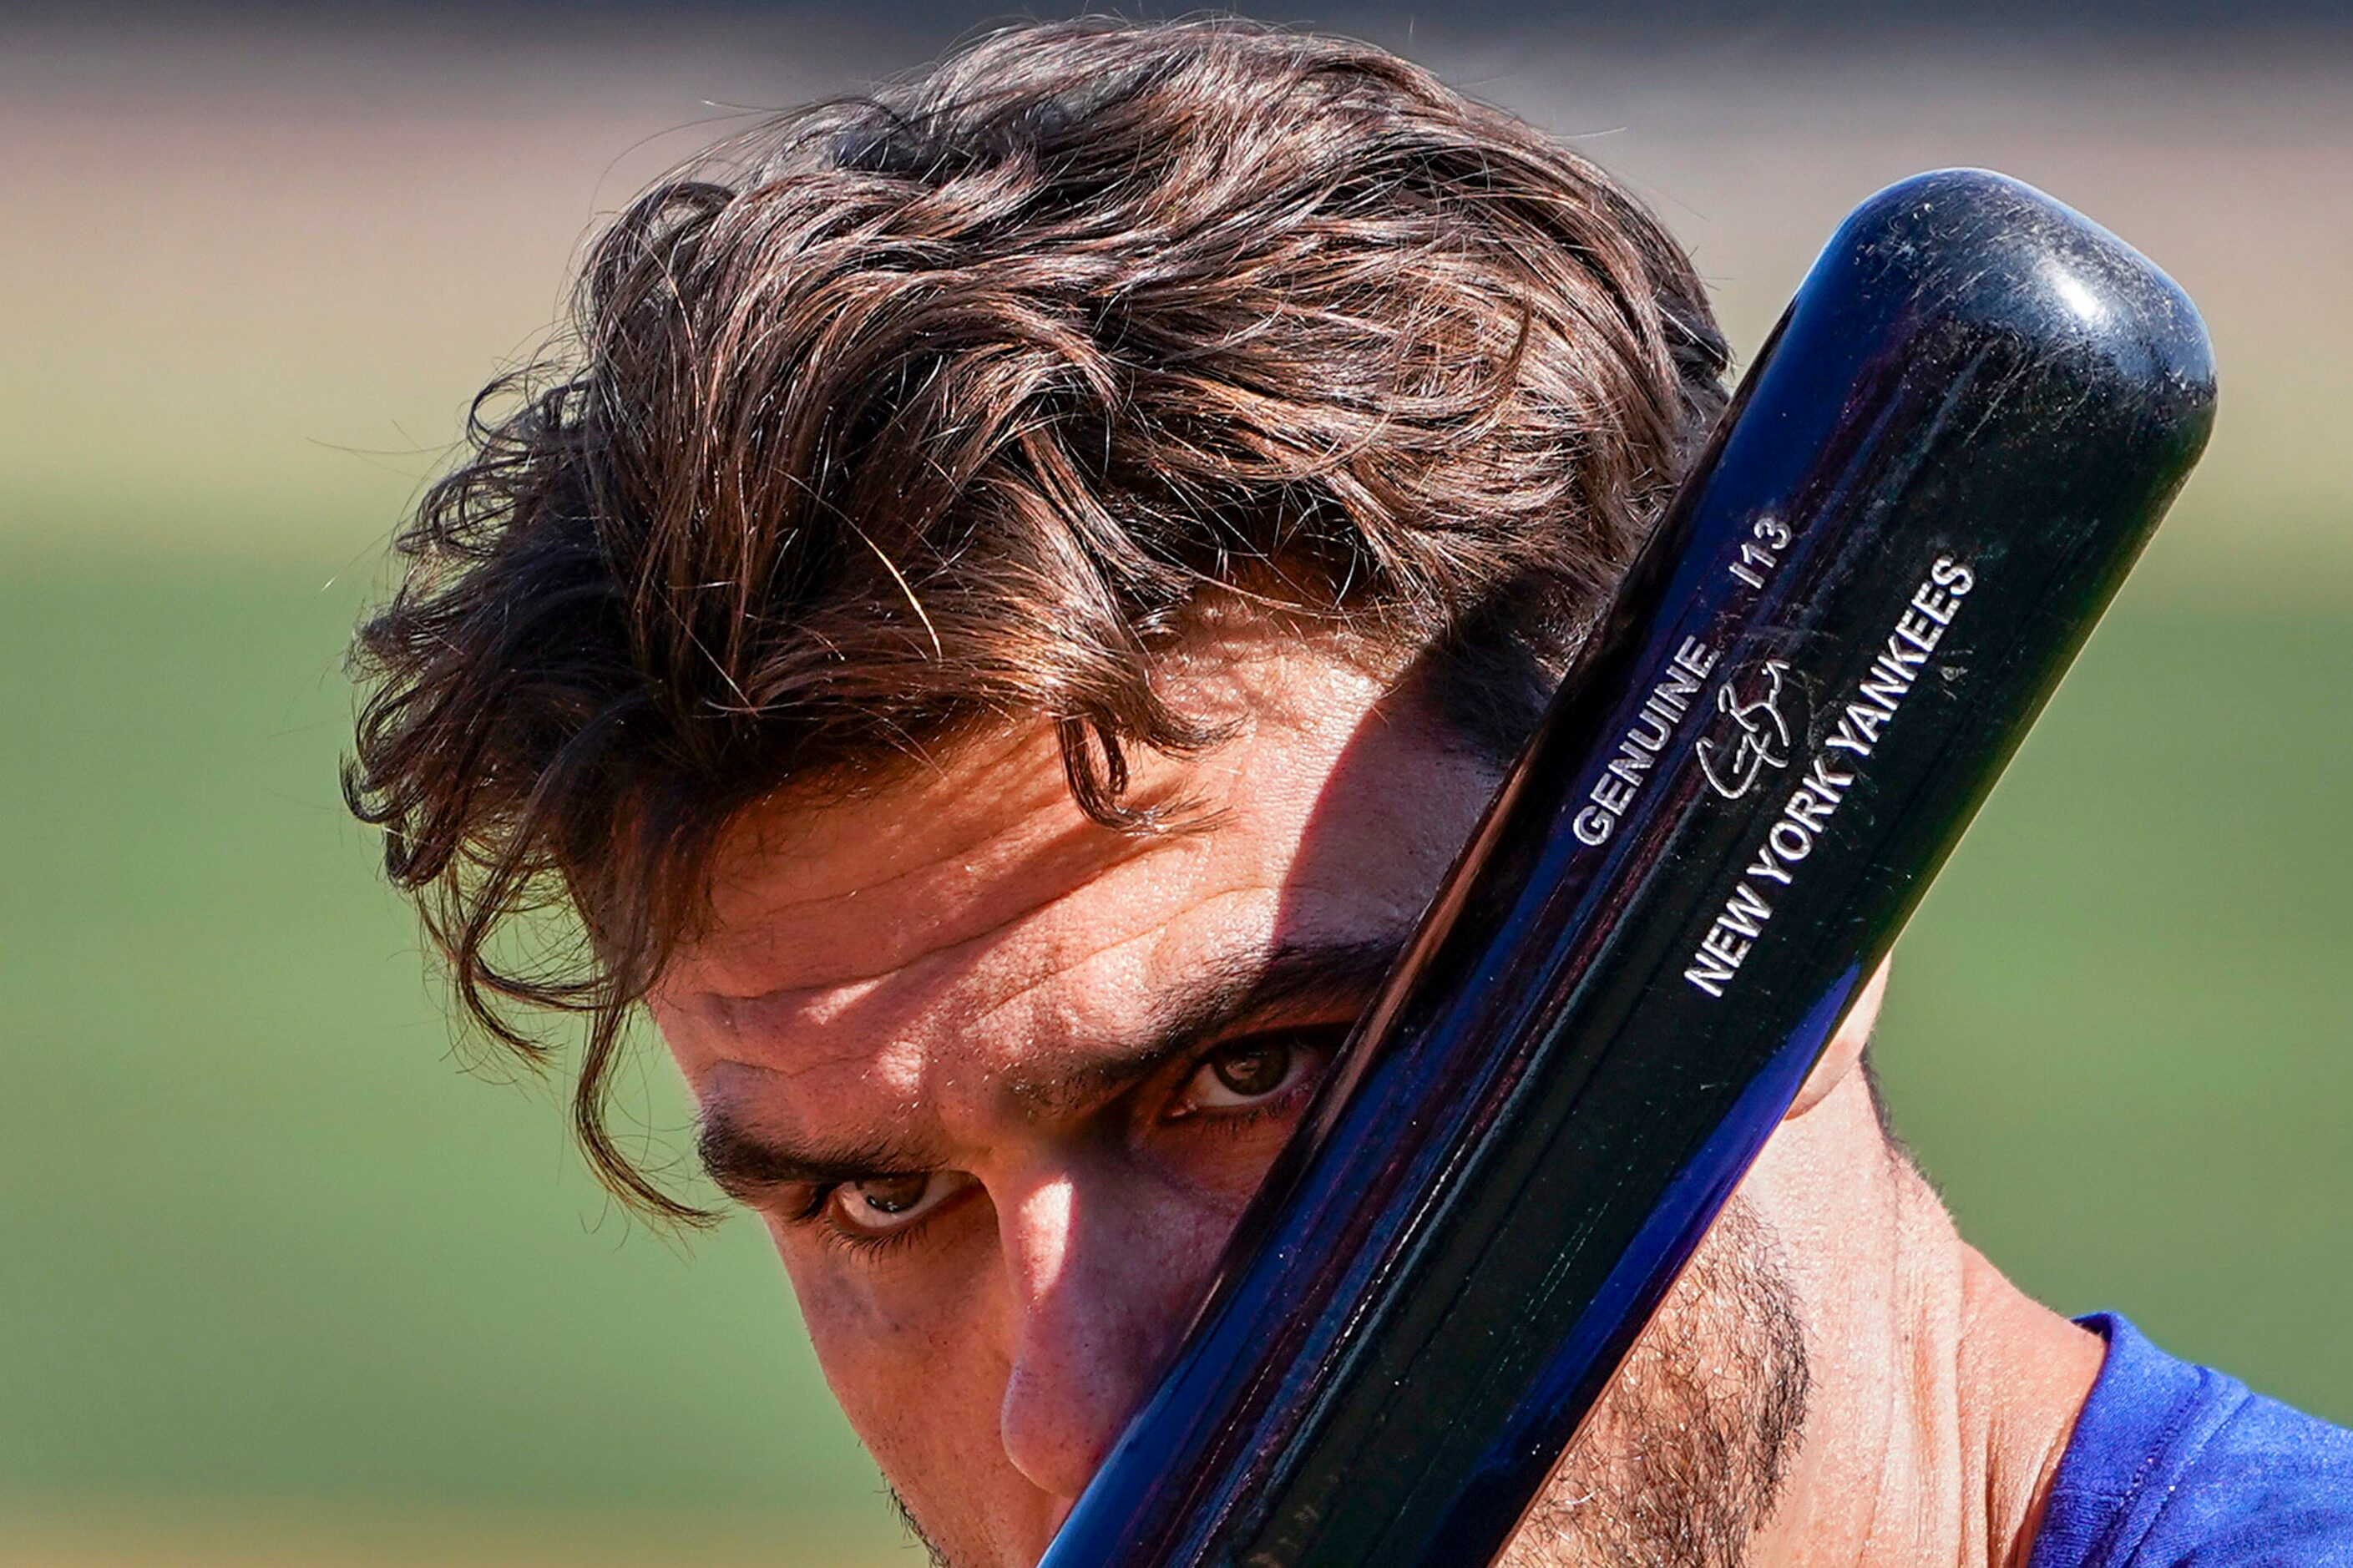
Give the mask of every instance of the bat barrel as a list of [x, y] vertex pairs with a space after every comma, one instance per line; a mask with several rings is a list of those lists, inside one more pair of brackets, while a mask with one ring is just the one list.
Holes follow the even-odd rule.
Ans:
[[1855, 210], [1820, 258], [1621, 592], [1240, 1229], [1189, 1338], [1057, 1536], [1045, 1564], [1483, 1564], [1506, 1540], [2079, 647], [2201, 449], [2212, 416], [2212, 368], [2202, 323], [2172, 281], [2113, 236], [2028, 186], [1983, 172], [1947, 171], [1899, 183]]

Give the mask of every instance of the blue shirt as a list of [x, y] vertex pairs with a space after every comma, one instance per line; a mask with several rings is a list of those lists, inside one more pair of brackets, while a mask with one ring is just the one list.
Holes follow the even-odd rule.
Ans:
[[2060, 1465], [2028, 1568], [2353, 1568], [2353, 1435], [2253, 1393], [2232, 1377], [2167, 1356], [2121, 1317], [2104, 1314], [2080, 1320], [2108, 1341], [2108, 1352]]

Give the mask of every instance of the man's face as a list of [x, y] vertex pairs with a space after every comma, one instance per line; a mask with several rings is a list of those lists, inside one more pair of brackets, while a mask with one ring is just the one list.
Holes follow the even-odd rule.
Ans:
[[[765, 1223], [784, 1260], [829, 1384], [921, 1531], [956, 1568], [1031, 1563], [1173, 1350], [1230, 1229], [1493, 788], [1497, 772], [1376, 675], [1292, 643], [1245, 646], [1180, 684], [1186, 707], [1235, 722], [1231, 738], [1197, 759], [1142, 759], [1131, 803], [1177, 802], [1178, 832], [1120, 833], [1089, 822], [1071, 802], [1050, 731], [1022, 729], [955, 749], [933, 767], [866, 797], [778, 800], [745, 815], [722, 846], [712, 920], [653, 997], [656, 1017], [702, 1108], [706, 1163]], [[1652, 1340], [1759, 1335], [1709, 1313], [1788, 1312], [1751, 1253], [1735, 1248], [1722, 1259], [1727, 1288], [1662, 1321]], [[1683, 1387], [1669, 1365], [1645, 1382], [1671, 1426], [1751, 1388]], [[1662, 1439], [1630, 1405], [1605, 1417], [1616, 1473]], [[1788, 1357], [1753, 1369], [1787, 1403]], [[1573, 1510], [1545, 1526], [1566, 1548], [1586, 1523]], [[1734, 1449], [1759, 1421], [1736, 1411]]]

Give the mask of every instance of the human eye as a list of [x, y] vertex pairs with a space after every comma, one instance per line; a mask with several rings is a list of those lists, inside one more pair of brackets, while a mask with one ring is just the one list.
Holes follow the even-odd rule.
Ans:
[[881, 1173], [837, 1184], [824, 1194], [818, 1206], [826, 1226], [838, 1240], [855, 1246], [876, 1246], [912, 1233], [920, 1224], [975, 1186], [974, 1178], [959, 1172], [930, 1172]]
[[1202, 1058], [1178, 1091], [1165, 1119], [1251, 1116], [1291, 1109], [1293, 1101], [1303, 1100], [1333, 1056], [1345, 1031], [1335, 1028], [1290, 1030], [1250, 1036], [1219, 1045]]

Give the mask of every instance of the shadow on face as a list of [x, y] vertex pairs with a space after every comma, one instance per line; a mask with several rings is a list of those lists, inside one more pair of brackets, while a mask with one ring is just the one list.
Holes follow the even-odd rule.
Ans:
[[[1440, 716], [1420, 668], [1388, 675], [1294, 644], [1250, 649], [1189, 676], [1188, 700], [1231, 726], [1228, 741], [1193, 759], [1138, 758], [1137, 799], [1186, 803], [1171, 832], [1122, 833], [1088, 820], [1069, 797], [1050, 734], [1040, 726], [978, 739], [891, 788], [830, 801], [786, 796], [744, 817], [723, 848], [710, 928], [655, 995], [656, 1017], [702, 1105], [705, 1163], [769, 1228], [834, 1392], [934, 1555], [961, 1568], [1033, 1563], [1181, 1338], [1239, 1217], [1494, 790], [1502, 765]], [[1514, 1549], [1514, 1563], [1641, 1562], [1661, 1550], [1730, 1564], [1771, 1498], [1805, 1407], [1804, 1343], [1769, 1228], [1737, 1206], [1685, 1276]]]
[[1196, 758], [1138, 758], [1137, 798], [1185, 802], [1175, 831], [1123, 834], [1087, 820], [1067, 795], [1050, 734], [1040, 726], [973, 740], [923, 773], [850, 798], [784, 797], [746, 815], [722, 848], [709, 927], [654, 996], [656, 1016], [701, 1105], [712, 1174], [761, 1215], [784, 1258], [829, 1382], [907, 1509], [943, 1555], [960, 1565], [1032, 1562], [1181, 1336], [1232, 1226], [1493, 789], [1500, 771], [1431, 717], [1416, 684], [1291, 642], [1251, 647], [1186, 676], [1187, 702], [1230, 723], [1229, 739]]

